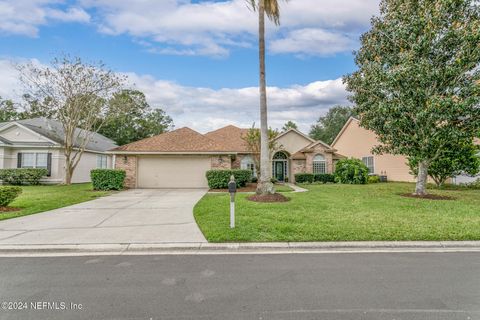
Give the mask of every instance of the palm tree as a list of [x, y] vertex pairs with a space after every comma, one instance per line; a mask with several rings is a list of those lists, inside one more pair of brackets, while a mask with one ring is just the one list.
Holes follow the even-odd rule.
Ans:
[[265, 15], [278, 26], [280, 23], [280, 10], [278, 0], [247, 0], [251, 5], [254, 10], [258, 10], [259, 20], [259, 64], [260, 78], [259, 82], [260, 100], [261, 145], [260, 156], [260, 176], [258, 182], [256, 193], [259, 194], [273, 194], [275, 191], [271, 179], [270, 157], [268, 135], [267, 106], [266, 83], [265, 60]]

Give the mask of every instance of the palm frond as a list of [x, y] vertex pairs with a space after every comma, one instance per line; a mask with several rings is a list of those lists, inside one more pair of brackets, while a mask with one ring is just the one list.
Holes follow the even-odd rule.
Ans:
[[[269, 20], [273, 22], [277, 25], [280, 25], [280, 9], [279, 0], [263, 0], [264, 2], [265, 12]], [[258, 2], [262, 0], [246, 0], [249, 6], [255, 11], [257, 10], [258, 6]], [[287, 2], [290, 0], [285, 0], [283, 1]]]

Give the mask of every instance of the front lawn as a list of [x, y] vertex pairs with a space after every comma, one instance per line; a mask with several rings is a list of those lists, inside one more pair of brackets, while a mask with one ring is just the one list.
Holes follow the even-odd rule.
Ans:
[[22, 186], [23, 193], [14, 201], [10, 205], [10, 207], [16, 207], [22, 209], [19, 211], [0, 213], [0, 220], [23, 216], [67, 206], [87, 201], [106, 195], [110, 194], [110, 192], [102, 191], [92, 191], [92, 186], [89, 182], [84, 184], [62, 185], [54, 185], [26, 186]]
[[284, 194], [292, 199], [285, 203], [261, 203], [251, 202], [245, 199], [249, 195], [239, 194], [236, 198], [236, 230], [229, 229], [229, 196], [224, 194], [208, 194], [195, 206], [194, 213], [197, 222], [208, 241], [212, 242], [285, 241], [349, 241], [412, 240], [480, 240], [480, 190], [430, 190], [431, 193], [453, 197], [456, 200], [431, 200], [407, 198], [398, 194], [413, 192], [414, 186], [408, 183], [382, 183], [365, 185], [314, 185], [304, 186], [311, 191], [303, 193], [292, 193]]

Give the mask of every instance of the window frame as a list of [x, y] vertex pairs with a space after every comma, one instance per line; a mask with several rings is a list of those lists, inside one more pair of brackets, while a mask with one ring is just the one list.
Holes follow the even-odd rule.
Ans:
[[[327, 172], [327, 165], [325, 156], [321, 154], [317, 154], [313, 157], [312, 166], [312, 173], [315, 174], [326, 174]], [[323, 158], [323, 160], [315, 160], [315, 158], [319, 157], [319, 156]]]
[[[362, 162], [367, 166], [369, 173], [369, 175], [371, 175], [375, 174], [375, 159], [373, 155], [368, 155], [370, 156], [363, 156], [362, 158]], [[371, 166], [369, 166], [369, 161], [371, 158]]]
[[97, 154], [97, 164], [96, 162], [97, 169], [108, 169], [108, 159], [107, 155], [101, 154]]
[[[44, 169], [48, 169], [48, 162], [49, 152], [19, 152], [21, 155], [21, 163], [20, 168], [24, 168], [26, 169], [30, 168], [37, 169], [35, 168]], [[25, 166], [24, 163], [25, 163], [24, 158], [25, 155], [32, 155], [33, 165], [31, 166]], [[40, 155], [46, 155], [46, 161], [45, 166], [39, 166], [38, 163], [38, 155], [42, 154]]]
[[257, 175], [255, 163], [252, 157], [250, 156], [244, 156], [240, 162], [240, 168], [243, 170], [250, 170], [252, 173], [252, 177], [256, 177]]

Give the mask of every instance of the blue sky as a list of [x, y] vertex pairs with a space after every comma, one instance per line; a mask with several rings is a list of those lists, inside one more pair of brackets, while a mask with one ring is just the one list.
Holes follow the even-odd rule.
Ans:
[[[257, 86], [258, 80], [258, 56], [256, 42], [256, 15], [247, 8], [245, 0], [214, 1], [158, 0], [127, 1], [91, 0], [67, 1], [55, 0], [0, 0], [0, 75], [0, 96], [15, 97], [23, 90], [15, 80], [15, 71], [9, 67], [10, 63], [35, 59], [45, 65], [56, 55], [63, 52], [94, 61], [102, 60], [115, 71], [129, 74], [130, 85], [144, 91], [152, 106], [163, 108], [173, 117], [176, 127], [189, 126], [204, 132], [229, 123], [247, 127], [258, 118]], [[318, 0], [294, 0], [282, 5], [282, 26], [267, 25], [267, 79], [269, 87], [270, 122], [275, 128], [290, 120], [296, 121], [304, 131], [333, 105], [346, 103], [346, 93], [340, 79], [345, 74], [354, 70], [352, 51], [358, 47], [358, 36], [369, 28], [369, 19], [377, 10], [378, 2], [369, 0], [324, 0], [320, 8]]]

